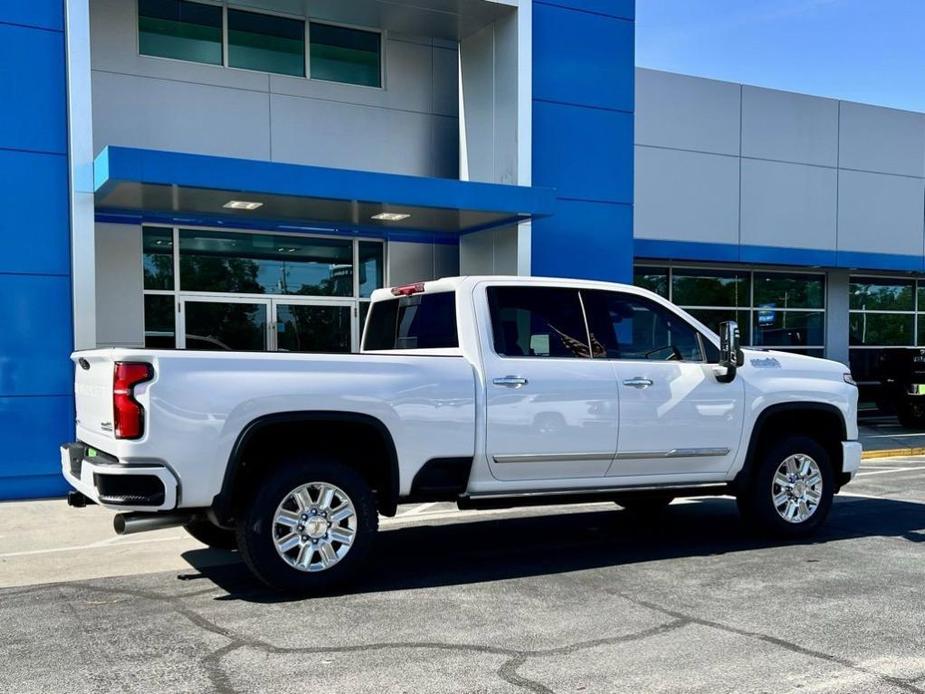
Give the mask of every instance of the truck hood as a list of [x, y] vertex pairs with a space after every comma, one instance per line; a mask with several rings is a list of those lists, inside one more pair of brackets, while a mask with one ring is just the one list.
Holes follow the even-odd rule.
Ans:
[[849, 367], [836, 361], [804, 355], [774, 350], [743, 349], [745, 357], [745, 366], [757, 369], [780, 369], [790, 372], [801, 372], [823, 378], [827, 377], [840, 382], [844, 380], [842, 376], [850, 371]]

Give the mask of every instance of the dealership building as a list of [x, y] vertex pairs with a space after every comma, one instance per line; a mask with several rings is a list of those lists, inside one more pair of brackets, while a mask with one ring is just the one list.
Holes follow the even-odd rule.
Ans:
[[349, 351], [357, 349], [370, 294], [377, 287], [458, 274], [548, 275], [636, 282], [668, 297], [711, 325], [738, 319], [746, 342], [848, 361], [858, 378], [874, 380], [879, 348], [925, 343], [925, 292], [919, 300], [919, 277], [925, 277], [925, 115], [699, 78], [634, 68], [634, 0], [38, 0], [0, 6], [0, 85], [11, 97], [0, 109], [3, 253], [0, 257], [0, 409], [0, 499], [62, 493], [56, 444], [73, 437], [72, 349], [105, 346], [194, 349]]

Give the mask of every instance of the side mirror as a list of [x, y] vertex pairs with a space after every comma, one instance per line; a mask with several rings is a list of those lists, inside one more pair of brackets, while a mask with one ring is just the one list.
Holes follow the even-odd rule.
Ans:
[[720, 324], [720, 355], [719, 366], [725, 368], [726, 373], [717, 375], [717, 380], [726, 383], [733, 381], [736, 375], [737, 368], [744, 364], [744, 355], [740, 343], [741, 339], [738, 324], [734, 321], [727, 321]]

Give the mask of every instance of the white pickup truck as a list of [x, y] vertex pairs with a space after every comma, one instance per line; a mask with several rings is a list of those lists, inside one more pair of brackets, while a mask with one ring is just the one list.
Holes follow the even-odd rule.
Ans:
[[736, 324], [723, 323], [720, 336], [658, 295], [636, 287], [599, 282], [517, 277], [469, 277], [438, 280], [374, 292], [359, 355], [100, 349], [75, 353], [77, 442], [61, 447], [63, 473], [74, 489], [71, 504], [96, 503], [120, 512], [114, 523], [120, 534], [180, 524], [210, 546], [237, 548], [252, 571], [273, 588], [307, 591], [338, 584], [357, 572], [373, 542], [380, 514], [390, 516], [402, 502], [455, 501], [462, 509], [611, 499], [634, 513], [654, 513], [681, 495], [734, 495], [744, 518], [759, 529], [787, 537], [805, 536], [825, 521], [835, 493], [854, 476], [862, 459], [856, 420], [858, 391], [843, 364], [784, 352], [741, 350]]

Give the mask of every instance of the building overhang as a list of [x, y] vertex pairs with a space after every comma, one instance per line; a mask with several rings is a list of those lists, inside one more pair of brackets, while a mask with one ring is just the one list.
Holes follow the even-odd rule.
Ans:
[[[98, 216], [171, 219], [179, 223], [275, 228], [351, 230], [381, 233], [422, 232], [451, 236], [514, 224], [554, 213], [555, 189], [439, 179], [111, 146], [97, 156], [94, 163], [95, 208]], [[255, 210], [240, 210], [224, 207], [231, 201], [261, 203]], [[386, 212], [408, 217], [392, 222], [374, 218]]]

